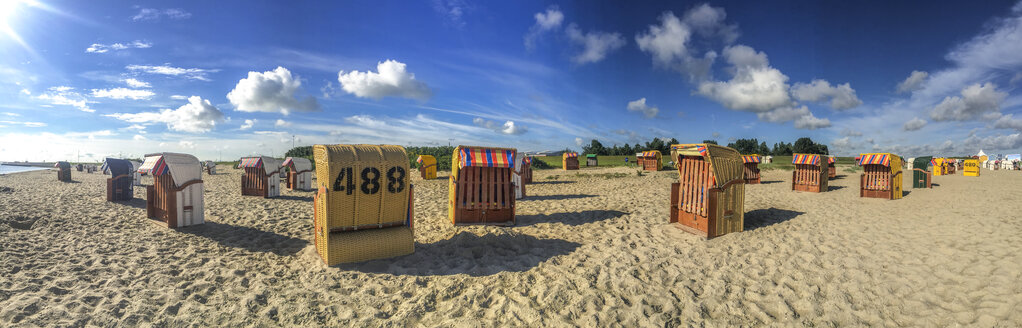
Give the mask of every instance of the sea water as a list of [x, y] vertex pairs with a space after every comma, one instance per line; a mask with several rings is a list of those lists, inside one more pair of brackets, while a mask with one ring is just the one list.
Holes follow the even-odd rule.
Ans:
[[5, 174], [22, 172], [42, 170], [46, 170], [49, 168], [41, 167], [21, 166], [17, 166], [0, 164], [0, 175]]

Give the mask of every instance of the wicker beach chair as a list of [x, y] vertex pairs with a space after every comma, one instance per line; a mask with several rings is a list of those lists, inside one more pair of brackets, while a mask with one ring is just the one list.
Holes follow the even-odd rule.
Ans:
[[813, 154], [794, 154], [792, 163], [795, 164], [795, 170], [793, 171], [792, 190], [798, 191], [815, 192], [827, 192], [829, 187], [827, 168], [822, 162], [823, 155]]
[[102, 166], [103, 173], [112, 175], [107, 181], [106, 197], [107, 201], [120, 201], [133, 199], [133, 181], [134, 175], [138, 173], [133, 170], [133, 166], [131, 162], [127, 160], [111, 158], [106, 158]]
[[743, 172], [744, 179], [746, 184], [761, 184], [761, 179], [760, 170], [758, 166], [762, 160], [762, 157], [757, 154], [750, 155], [745, 155], [741, 156], [743, 163]]
[[933, 159], [931, 156], [925, 156], [923, 157], [916, 157], [913, 162], [913, 188], [932, 188], [932, 172], [926, 169], [930, 166]]
[[589, 167], [597, 167], [598, 165], [598, 158], [597, 154], [586, 154], [587, 163], [586, 166]]
[[437, 161], [435, 157], [430, 155], [419, 155], [416, 161], [419, 165], [418, 169], [420, 173], [421, 178], [425, 180], [431, 180], [437, 178]]
[[831, 179], [836, 178], [836, 157], [830, 156], [827, 157], [828, 165], [828, 179]]
[[204, 223], [204, 202], [203, 193], [204, 189], [199, 160], [192, 155], [175, 153], [158, 153], [147, 155], [139, 171], [153, 176], [154, 184], [146, 188], [147, 217], [160, 225], [173, 228], [195, 225]]
[[735, 149], [711, 144], [672, 144], [671, 158], [679, 172], [679, 181], [671, 185], [670, 207], [670, 222], [675, 223], [681, 229], [708, 239], [729, 233], [742, 231], [744, 224], [744, 164], [741, 156]]
[[287, 177], [285, 178], [286, 186], [289, 190], [296, 191], [315, 191], [312, 187], [312, 180], [313, 168], [312, 163], [309, 159], [300, 157], [287, 157], [282, 164], [282, 167], [287, 168]]
[[566, 152], [562, 154], [562, 166], [564, 170], [578, 170], [579, 166], [578, 153], [572, 152]]
[[980, 170], [979, 163], [978, 159], [965, 159], [963, 165], [963, 176], [978, 177], [980, 176]]
[[410, 183], [408, 157], [403, 147], [390, 145], [314, 145], [313, 150], [316, 167], [317, 191], [314, 198], [314, 234], [316, 250], [327, 265], [373, 260], [410, 254], [414, 252], [413, 187]]
[[279, 173], [281, 170], [281, 161], [272, 157], [262, 156], [260, 157], [246, 157], [241, 159], [239, 165], [245, 171], [241, 178], [241, 194], [247, 196], [276, 197], [280, 195], [280, 180]]
[[879, 198], [893, 200], [901, 199], [903, 195], [902, 181], [903, 181], [901, 161], [900, 157], [896, 155], [888, 153], [872, 153], [861, 155], [858, 165], [862, 167], [864, 172], [860, 176], [860, 197]]
[[454, 151], [452, 158], [452, 173], [449, 179], [449, 218], [454, 225], [471, 225], [476, 224], [510, 226], [515, 224], [515, 188], [512, 178], [517, 150], [509, 148], [495, 148], [464, 146], [458, 146]]
[[69, 162], [64, 161], [60, 161], [55, 163], [54, 167], [57, 168], [57, 180], [64, 182], [71, 182], [71, 166]]
[[637, 155], [636, 161], [638, 166], [642, 169], [646, 171], [658, 171], [662, 166], [662, 155], [660, 151], [643, 151]]

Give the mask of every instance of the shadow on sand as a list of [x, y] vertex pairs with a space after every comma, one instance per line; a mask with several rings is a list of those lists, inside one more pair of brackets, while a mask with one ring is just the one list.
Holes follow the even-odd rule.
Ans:
[[304, 196], [284, 195], [279, 195], [281, 196], [274, 197], [271, 199], [293, 200], [309, 202], [312, 202], [314, 198], [310, 196]]
[[343, 270], [352, 270], [370, 273], [386, 273], [398, 275], [407, 275], [428, 276], [464, 274], [475, 277], [494, 275], [503, 272], [524, 272], [556, 256], [565, 255], [574, 251], [580, 244], [557, 239], [539, 239], [529, 235], [513, 234], [488, 234], [481, 236], [468, 232], [461, 232], [451, 238], [427, 244], [417, 243], [413, 254], [396, 258], [376, 260], [351, 264], [343, 264], [335, 266]]
[[551, 184], [549, 185], [563, 184], [576, 183], [576, 181], [555, 181], [557, 180], [552, 181], [548, 180], [549, 181], [535, 181], [529, 184]]
[[553, 195], [531, 196], [527, 196], [521, 199], [523, 201], [531, 201], [554, 200], [577, 199], [581, 198], [585, 198], [596, 197], [596, 195], [580, 194], [571, 194], [567, 195]]
[[903, 194], [902, 197], [909, 195], [912, 192], [908, 190], [903, 190]]
[[249, 227], [235, 226], [216, 222], [206, 221], [204, 224], [179, 228], [177, 231], [198, 236], [217, 242], [226, 247], [240, 248], [253, 252], [267, 252], [283, 256], [292, 255], [302, 250], [309, 242], [303, 239], [290, 237]]
[[833, 191], [843, 189], [847, 187], [845, 186], [834, 186], [828, 185], [828, 191]]
[[772, 181], [761, 181], [760, 184], [769, 184], [780, 183], [784, 181], [774, 180]]
[[624, 212], [609, 210], [587, 210], [589, 211], [556, 213], [547, 215], [516, 215], [516, 226], [529, 226], [541, 223], [561, 223], [566, 225], [575, 226], [616, 218], [629, 214]]
[[790, 220], [800, 215], [804, 214], [804, 212], [793, 211], [774, 208], [767, 209], [759, 209], [747, 212], [744, 217], [744, 230], [749, 231]]
[[146, 199], [140, 198], [132, 198], [131, 200], [125, 201], [118, 201], [114, 202], [114, 203], [132, 207], [141, 209], [145, 209], [147, 204], [146, 203]]

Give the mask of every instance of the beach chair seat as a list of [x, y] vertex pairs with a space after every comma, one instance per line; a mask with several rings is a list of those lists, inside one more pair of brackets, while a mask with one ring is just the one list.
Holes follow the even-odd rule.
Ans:
[[133, 186], [133, 180], [136, 173], [133, 169], [134, 168], [131, 162], [127, 160], [111, 158], [106, 158], [102, 167], [103, 173], [112, 175], [107, 181], [106, 197], [107, 201], [124, 201], [134, 199]]
[[762, 157], [757, 154], [750, 155], [745, 155], [741, 156], [743, 161], [743, 173], [744, 179], [746, 184], [760, 184], [761, 182], [760, 170], [758, 166], [762, 160]]
[[832, 179], [836, 178], [836, 157], [830, 156], [828, 156], [828, 179]]
[[823, 155], [813, 154], [794, 154], [792, 163], [796, 166], [793, 172], [792, 185], [792, 190], [796, 191], [815, 192], [825, 192], [829, 189], [827, 166], [822, 164], [822, 159]]
[[313, 170], [312, 161], [306, 158], [298, 157], [287, 157], [282, 164], [282, 167], [287, 169], [287, 176], [285, 179], [285, 184], [288, 189], [294, 191], [314, 191], [312, 184], [312, 180]]
[[280, 180], [279, 173], [281, 170], [281, 161], [271, 157], [261, 156], [259, 157], [246, 157], [241, 159], [239, 166], [245, 171], [241, 178], [241, 194], [247, 196], [261, 196], [267, 198], [276, 197], [280, 195]]
[[510, 226], [515, 224], [515, 185], [512, 179], [516, 153], [516, 149], [457, 146], [452, 157], [452, 173], [449, 179], [449, 218], [454, 225], [495, 225]]
[[670, 222], [683, 230], [708, 239], [743, 230], [744, 222], [744, 194], [745, 190], [744, 163], [741, 155], [732, 148], [709, 144], [672, 144], [671, 158], [679, 173], [679, 182], [672, 183], [670, 198]]
[[414, 204], [413, 187], [410, 183], [408, 157], [403, 147], [388, 145], [315, 145], [313, 149], [317, 184], [317, 191], [314, 197], [314, 238], [317, 252], [327, 265], [374, 260], [410, 254], [414, 252]]
[[636, 154], [636, 162], [639, 167], [643, 170], [648, 171], [658, 171], [662, 166], [662, 155], [660, 151], [653, 150], [655, 151], [645, 151]]
[[60, 161], [55, 163], [54, 167], [57, 168], [57, 180], [64, 182], [72, 182], [71, 175], [71, 166], [69, 162], [64, 161]]
[[156, 153], [147, 155], [139, 170], [154, 177], [154, 184], [146, 187], [146, 201], [147, 217], [154, 220], [159, 225], [171, 228], [176, 228], [200, 224], [204, 224], [204, 189], [199, 160], [192, 155], [175, 153]]
[[425, 180], [431, 180], [437, 178], [437, 161], [435, 157], [430, 155], [419, 155], [416, 160], [419, 165], [418, 169], [420, 173], [421, 178]]
[[902, 184], [902, 171], [901, 160], [899, 156], [888, 153], [871, 153], [869, 154], [862, 154], [857, 164], [863, 168], [863, 172], [860, 176], [860, 197], [875, 198], [879, 198], [892, 200], [901, 199], [903, 195]]
[[579, 166], [578, 153], [572, 152], [566, 152], [562, 154], [562, 168], [565, 170], [578, 170]]

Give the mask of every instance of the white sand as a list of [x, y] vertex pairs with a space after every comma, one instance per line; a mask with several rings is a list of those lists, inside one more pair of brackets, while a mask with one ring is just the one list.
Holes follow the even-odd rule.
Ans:
[[[821, 194], [790, 192], [790, 171], [766, 171], [763, 184], [747, 186], [746, 231], [706, 241], [667, 225], [669, 185], [678, 178], [672, 171], [637, 177], [634, 169], [582, 169], [583, 173], [627, 172], [625, 178], [575, 177], [561, 170], [539, 170], [528, 190], [530, 197], [519, 202], [517, 227], [453, 227], [447, 219], [447, 180], [416, 181], [416, 253], [405, 257], [325, 268], [311, 244], [312, 192], [282, 191], [283, 198], [240, 197], [240, 170], [219, 167], [220, 175], [206, 176], [206, 224], [174, 231], [147, 222], [143, 198], [127, 203], [105, 202], [105, 176], [74, 171], [72, 184], [57, 182], [53, 171], [18, 173], [0, 177], [0, 326], [133, 326], [137, 325], [258, 326], [477, 326], [481, 325], [552, 326], [806, 325], [821, 326], [1017, 326], [1022, 322], [1022, 171], [982, 171], [982, 177], [941, 176], [932, 190], [916, 190], [897, 201], [858, 198], [858, 178], [839, 169], [839, 179], [831, 181], [833, 191]], [[136, 187], [136, 197], [145, 198], [144, 189]], [[562, 175], [556, 182], [544, 177]]]

